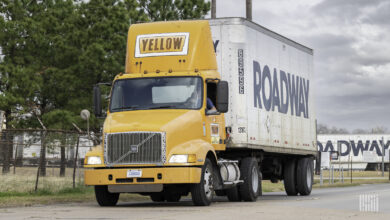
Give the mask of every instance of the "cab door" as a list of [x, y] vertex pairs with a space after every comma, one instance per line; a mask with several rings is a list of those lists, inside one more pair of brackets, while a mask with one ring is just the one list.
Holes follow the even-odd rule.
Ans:
[[224, 114], [219, 112], [216, 107], [217, 99], [217, 85], [220, 80], [206, 80], [205, 87], [205, 117], [204, 128], [206, 131], [206, 137], [207, 141], [211, 143], [216, 151], [221, 150], [225, 150], [226, 146], [225, 142], [226, 136]]

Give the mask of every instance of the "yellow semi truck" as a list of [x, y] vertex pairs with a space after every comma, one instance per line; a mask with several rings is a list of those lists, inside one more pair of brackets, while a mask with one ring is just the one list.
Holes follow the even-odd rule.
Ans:
[[117, 203], [120, 193], [137, 193], [150, 196], [154, 202], [176, 202], [190, 193], [194, 204], [203, 206], [211, 204], [214, 195], [227, 196], [230, 201], [255, 201], [262, 191], [260, 182], [266, 179], [276, 182], [283, 179], [287, 195], [308, 195], [311, 191], [313, 179], [313, 159], [316, 154], [315, 116], [313, 106], [314, 97], [311, 93], [310, 81], [313, 73], [313, 50], [242, 18], [228, 18], [211, 20], [157, 22], [131, 25], [129, 29], [125, 72], [117, 75], [113, 81], [108, 109], [102, 114], [99, 84], [94, 87], [94, 111], [96, 116], [105, 116], [102, 144], [93, 148], [85, 157], [85, 184], [94, 186], [97, 202], [102, 206], [111, 206]]

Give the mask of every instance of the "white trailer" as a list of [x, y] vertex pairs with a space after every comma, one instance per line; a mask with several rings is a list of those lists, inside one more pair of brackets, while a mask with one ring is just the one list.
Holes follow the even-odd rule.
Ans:
[[259, 163], [263, 179], [270, 179], [273, 183], [283, 179], [287, 195], [295, 195], [299, 192], [302, 196], [311, 192], [311, 183], [305, 180], [312, 180], [313, 160], [317, 154], [314, 97], [312, 79], [314, 75], [313, 66], [313, 50], [243, 18], [223, 18], [209, 21], [221, 79], [229, 82], [229, 110], [225, 115], [226, 129], [230, 136], [226, 152], [220, 152], [219, 157], [234, 160], [249, 154], [255, 155]]
[[[374, 170], [380, 169], [382, 165], [382, 159], [385, 164], [386, 170], [389, 162], [390, 134], [323, 134], [318, 136], [318, 149], [321, 153], [321, 167], [328, 169], [332, 163], [333, 166], [337, 168], [341, 166], [345, 169]], [[339, 156], [337, 160], [330, 161], [330, 152], [338, 152]]]
[[224, 19], [209, 20], [218, 62], [218, 68], [223, 80], [229, 81], [230, 98], [229, 112], [225, 114], [226, 126], [231, 128], [232, 143], [227, 147], [238, 148], [247, 148], [261, 149], [267, 152], [295, 154], [316, 154], [316, 139], [313, 85], [311, 84], [313, 75], [313, 50], [306, 47], [254, 23], [241, 18], [228, 18]]

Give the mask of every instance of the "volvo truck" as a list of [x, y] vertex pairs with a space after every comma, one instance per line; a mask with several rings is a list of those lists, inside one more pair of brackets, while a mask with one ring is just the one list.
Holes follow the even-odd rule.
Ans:
[[113, 79], [108, 108], [102, 112], [100, 85], [94, 86], [94, 111], [96, 116], [105, 118], [101, 145], [94, 147], [85, 157], [85, 185], [94, 186], [97, 202], [102, 206], [111, 206], [116, 204], [121, 193], [137, 193], [148, 196], [155, 202], [177, 202], [184, 196], [191, 195], [194, 205], [207, 206], [212, 202], [213, 196], [226, 196], [231, 201], [255, 201], [262, 193], [261, 180], [283, 181], [288, 196], [310, 195], [313, 182], [313, 160], [317, 154], [313, 84], [313, 50], [243, 18], [225, 18], [223, 19], [157, 22], [131, 25], [128, 32], [127, 51], [125, 70]]

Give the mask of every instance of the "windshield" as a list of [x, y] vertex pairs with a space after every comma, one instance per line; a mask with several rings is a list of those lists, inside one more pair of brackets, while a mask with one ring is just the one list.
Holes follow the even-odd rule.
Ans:
[[202, 105], [202, 81], [200, 77], [158, 77], [154, 78], [145, 78], [120, 80], [116, 81], [113, 87], [110, 104], [110, 111], [112, 112], [133, 110], [158, 109], [168, 108], [171, 109], [199, 109]]

